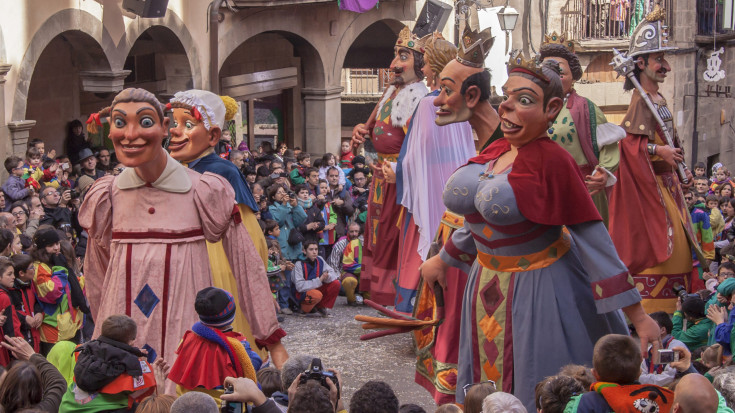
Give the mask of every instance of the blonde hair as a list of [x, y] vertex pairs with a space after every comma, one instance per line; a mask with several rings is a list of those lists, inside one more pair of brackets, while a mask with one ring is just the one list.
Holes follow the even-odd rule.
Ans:
[[171, 407], [176, 399], [173, 395], [164, 394], [162, 395], [152, 395], [145, 398], [139, 403], [134, 413], [166, 413], [170, 412]]
[[457, 56], [457, 47], [450, 42], [440, 38], [435, 39], [426, 46], [424, 56], [425, 60], [430, 66], [432, 71], [438, 76], [447, 64]]

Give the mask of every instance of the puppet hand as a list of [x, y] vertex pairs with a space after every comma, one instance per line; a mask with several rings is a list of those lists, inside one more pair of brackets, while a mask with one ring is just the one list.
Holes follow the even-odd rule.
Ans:
[[450, 266], [437, 255], [425, 261], [419, 268], [420, 273], [423, 279], [428, 283], [429, 287], [433, 290], [435, 284], [438, 283], [442, 288], [446, 289], [446, 272], [449, 267]]

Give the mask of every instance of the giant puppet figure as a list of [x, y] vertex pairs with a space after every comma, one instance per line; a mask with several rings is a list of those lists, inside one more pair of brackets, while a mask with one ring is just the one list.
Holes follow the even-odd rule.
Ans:
[[[469, 275], [464, 295], [460, 329], [457, 388], [493, 379], [499, 390], [515, 393], [530, 412], [535, 409], [534, 386], [545, 377], [556, 374], [564, 364], [590, 364], [596, 340], [609, 333], [627, 334], [628, 330], [621, 308], [637, 328], [644, 349], [652, 341], [657, 349], [660, 332], [656, 324], [643, 310], [640, 297], [625, 266], [618, 257], [605, 227], [588, 193], [583, 177], [571, 155], [547, 137], [547, 130], [563, 106], [563, 92], [557, 63], [530, 61], [513, 54], [508, 67], [509, 77], [502, 90], [507, 99], [498, 107], [504, 138], [497, 140], [451, 176], [443, 193], [444, 202], [448, 209], [464, 215], [464, 227], [456, 231], [436, 256], [426, 261], [420, 268], [426, 283], [445, 285], [449, 266], [463, 268]], [[477, 70], [453, 60], [441, 73], [441, 92], [434, 104], [440, 107], [437, 122], [469, 121], [473, 127], [484, 120], [476, 118], [472, 105], [480, 89], [465, 82]], [[457, 390], [456, 400], [464, 402], [464, 394]], [[464, 96], [457, 92], [460, 88], [468, 90]]]
[[578, 58], [574, 52], [574, 44], [555, 32], [550, 35], [545, 35], [545, 40], [540, 49], [540, 57], [544, 60], [552, 59], [558, 62], [561, 69], [560, 75], [565, 96], [565, 103], [560, 113], [549, 130], [549, 137], [568, 151], [579, 166], [585, 178], [585, 182], [595, 204], [606, 225], [608, 224], [608, 201], [606, 189], [615, 184], [616, 179], [613, 174], [618, 167], [619, 153], [617, 142], [625, 138], [625, 132], [621, 127], [607, 121], [605, 115], [592, 101], [577, 94], [574, 88], [574, 82], [581, 79], [583, 72]]
[[[246, 230], [240, 222], [239, 213], [233, 213], [236, 203], [236, 194], [223, 176], [210, 173], [201, 174], [182, 165], [170, 156], [162, 146], [170, 120], [164, 116], [164, 106], [147, 90], [129, 88], [119, 93], [111, 104], [109, 137], [113, 143], [118, 160], [127, 168], [117, 176], [106, 176], [97, 180], [88, 192], [79, 212], [79, 221], [89, 234], [85, 263], [86, 289], [95, 320], [103, 320], [113, 314], [126, 314], [134, 319], [138, 327], [135, 345], [144, 348], [171, 363], [177, 358], [175, 353], [182, 336], [198, 319], [194, 306], [197, 291], [213, 285], [206, 242], [221, 242], [232, 273], [235, 277], [240, 307], [246, 312], [257, 304], [246, 300], [270, 289], [265, 278], [250, 275], [264, 275], [263, 265]], [[95, 334], [99, 336], [101, 323], [97, 323]]]
[[[675, 310], [677, 295], [672, 289], [675, 285], [687, 286], [692, 269], [692, 248], [700, 258], [701, 251], [692, 232], [691, 218], [682, 193], [681, 177], [675, 172], [677, 163], [683, 162], [683, 155], [676, 140], [672, 116], [665, 99], [657, 90], [671, 68], [665, 58], [665, 52], [676, 48], [667, 46], [667, 36], [663, 10], [657, 6], [634, 30], [627, 56], [633, 67], [624, 85], [625, 90], [634, 89], [629, 108], [621, 125], [628, 135], [620, 143], [620, 163], [617, 173], [618, 183], [613, 187], [610, 200], [610, 234], [621, 257], [632, 274], [643, 299], [643, 304], [647, 312], [664, 311], [671, 313]], [[673, 146], [666, 141], [664, 130], [657, 121], [658, 116], [673, 137]], [[691, 183], [691, 173], [686, 169], [685, 174]], [[633, 79], [637, 81], [641, 90], [635, 87]]]
[[[168, 148], [172, 157], [199, 173], [209, 172], [225, 177], [235, 190], [237, 205], [242, 221], [256, 247], [256, 251], [241, 251], [240, 256], [249, 257], [254, 253], [260, 256], [267, 251], [263, 234], [253, 212], [257, 206], [243, 175], [232, 162], [223, 159], [215, 153], [214, 147], [219, 141], [225, 121], [237, 112], [237, 104], [232, 98], [219, 96], [211, 92], [202, 90], [189, 90], [176, 93], [169, 104], [173, 112], [173, 123], [171, 130], [171, 139]], [[238, 283], [231, 270], [221, 243], [211, 243], [207, 242], [213, 285], [231, 292], [238, 302], [246, 302], [250, 308], [242, 308], [238, 305], [234, 326], [236, 331], [243, 332], [261, 348], [268, 348], [276, 365], [280, 366], [288, 357], [285, 349], [279, 341], [286, 334], [279, 326], [272, 308], [272, 294], [255, 288], [265, 276], [265, 272], [261, 273], [252, 272], [247, 275], [254, 288], [238, 292]], [[244, 294], [243, 301], [238, 300], [239, 294]]]
[[391, 63], [392, 83], [374, 110], [366, 124], [358, 124], [353, 129], [352, 146], [357, 147], [369, 138], [378, 155], [376, 167], [371, 186], [366, 223], [366, 241], [363, 251], [363, 268], [360, 281], [360, 290], [369, 292], [372, 300], [383, 305], [394, 305], [395, 295], [394, 283], [397, 275], [400, 230], [397, 226], [400, 217], [401, 207], [396, 201], [397, 192], [395, 181], [386, 178], [386, 174], [391, 175], [391, 164], [397, 161], [406, 133], [408, 122], [419, 102], [429, 92], [422, 80], [423, 55], [424, 51], [415, 35], [411, 33], [407, 26], [400, 33], [394, 48], [395, 57]]

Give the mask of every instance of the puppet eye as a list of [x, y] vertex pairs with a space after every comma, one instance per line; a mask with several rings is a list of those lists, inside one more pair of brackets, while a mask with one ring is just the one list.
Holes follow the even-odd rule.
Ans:
[[150, 117], [146, 116], [141, 119], [139, 123], [140, 123], [141, 126], [145, 128], [149, 128], [155, 125], [155, 124], [154, 120]]
[[121, 128], [125, 126], [125, 121], [121, 118], [116, 118], [115, 117], [114, 122], [116, 128]]

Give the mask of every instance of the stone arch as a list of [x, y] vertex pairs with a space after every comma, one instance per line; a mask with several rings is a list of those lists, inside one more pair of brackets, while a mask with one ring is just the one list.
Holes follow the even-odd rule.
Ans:
[[115, 47], [111, 37], [100, 20], [88, 12], [74, 9], [66, 9], [56, 13], [46, 20], [36, 32], [30, 42], [18, 67], [18, 78], [15, 90], [11, 120], [24, 120], [27, 107], [27, 98], [32, 77], [39, 58], [48, 45], [60, 35], [66, 33], [84, 40], [85, 42], [90, 41], [98, 47], [93, 47], [96, 56], [88, 61], [96, 61], [95, 65], [99, 65], [109, 70], [111, 61], [108, 51], [114, 51]]
[[154, 25], [149, 27], [138, 36], [127, 54], [124, 68], [131, 71], [125, 82], [125, 87], [141, 87], [165, 98], [179, 91], [194, 88], [193, 77], [189, 57], [184, 46], [174, 32], [167, 27], [159, 25]]
[[203, 85], [202, 71], [200, 61], [199, 51], [188, 29], [185, 25], [183, 21], [176, 13], [168, 9], [164, 18], [146, 19], [138, 18], [126, 28], [126, 40], [120, 52], [116, 54], [114, 63], [116, 67], [122, 68], [126, 59], [139, 37], [148, 30], [154, 27], [160, 27], [169, 31], [178, 39], [184, 50], [188, 60], [193, 83], [193, 88], [202, 89]]
[[7, 54], [6, 49], [2, 28], [0, 28], [0, 63], [4, 63], [7, 62]]
[[[222, 69], [226, 60], [238, 47], [257, 35], [265, 33], [275, 33], [287, 39], [294, 47], [294, 51], [302, 60], [302, 66], [304, 87], [313, 88], [324, 88], [327, 84], [325, 68], [321, 53], [307, 37], [295, 28], [286, 26], [289, 19], [277, 19], [259, 18], [257, 19], [246, 19], [231, 27], [225, 35], [220, 37], [219, 44], [219, 68]], [[279, 23], [274, 25], [274, 21]]]

